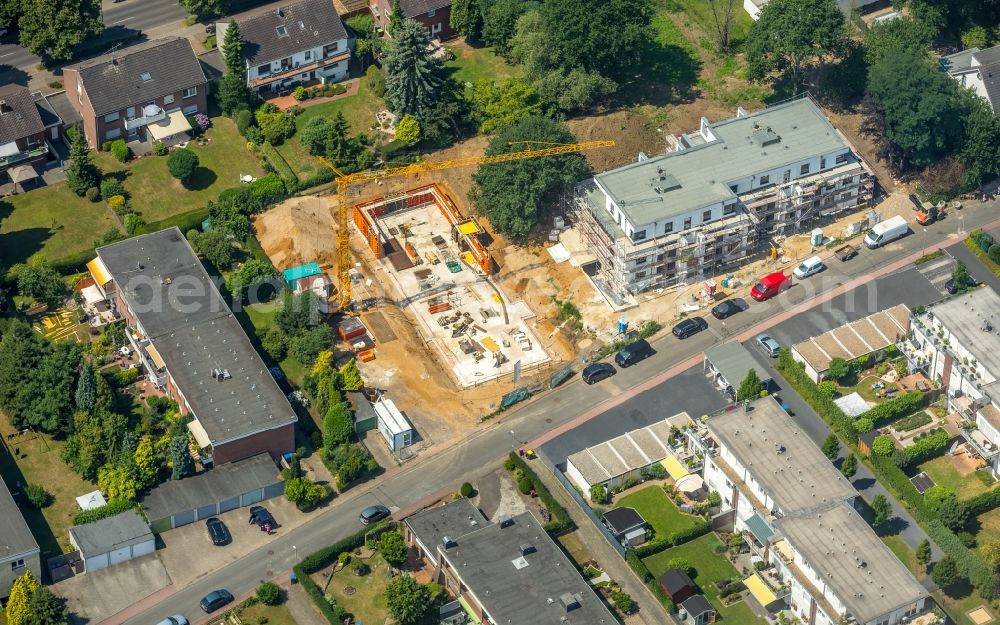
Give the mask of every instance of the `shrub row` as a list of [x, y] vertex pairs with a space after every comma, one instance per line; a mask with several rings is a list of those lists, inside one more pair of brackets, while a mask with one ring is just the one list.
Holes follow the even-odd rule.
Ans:
[[635, 548], [634, 550], [640, 558], [645, 558], [670, 548], [687, 542], [710, 532], [712, 528], [711, 522], [703, 519], [697, 524], [686, 529], [661, 538], [656, 538]]
[[262, 153], [278, 175], [286, 182], [297, 186], [298, 182], [298, 178], [284, 157], [269, 143], [265, 143], [259, 147]]
[[840, 409], [829, 395], [820, 391], [818, 387], [806, 374], [802, 365], [794, 360], [788, 350], [782, 350], [779, 356], [776, 368], [805, 400], [831, 427], [839, 435], [851, 443], [857, 441], [857, 432], [853, 420]]
[[910, 415], [922, 407], [923, 403], [923, 392], [914, 390], [878, 404], [860, 415], [859, 418], [866, 418], [871, 420], [876, 428], [902, 417]]
[[551, 514], [551, 520], [545, 524], [546, 531], [555, 535], [571, 530], [574, 526], [573, 522], [567, 510], [553, 497], [551, 493], [534, 471], [516, 454], [512, 452], [509, 456], [510, 462], [516, 468], [521, 469], [523, 475], [531, 482], [536, 494]]
[[918, 439], [913, 445], [902, 450], [903, 461], [902, 468], [903, 468], [926, 461], [939, 455], [946, 450], [950, 439], [949, 434], [943, 430], [938, 431]]
[[979, 515], [992, 510], [1000, 506], [1000, 487], [985, 492], [963, 501], [965, 508], [969, 511], [970, 517]]
[[90, 523], [119, 514], [135, 507], [135, 503], [125, 499], [115, 499], [113, 498], [104, 505], [93, 509], [79, 511], [74, 514], [73, 521], [73, 525], [81, 525]]
[[995, 243], [991, 235], [984, 233], [980, 230], [975, 230], [965, 242], [967, 247], [995, 274], [1000, 276], [1000, 245]]
[[631, 549], [626, 551], [625, 558], [627, 563], [640, 580], [645, 584], [661, 603], [669, 613], [675, 612], [676, 608], [672, 601], [660, 586], [656, 578], [641, 559], [636, 550]]

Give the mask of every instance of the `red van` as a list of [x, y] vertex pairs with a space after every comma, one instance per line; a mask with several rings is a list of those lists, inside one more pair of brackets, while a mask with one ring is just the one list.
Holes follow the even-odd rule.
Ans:
[[764, 301], [774, 296], [791, 285], [791, 277], [779, 271], [772, 273], [761, 278], [755, 286], [751, 289], [750, 294], [753, 299], [757, 301]]

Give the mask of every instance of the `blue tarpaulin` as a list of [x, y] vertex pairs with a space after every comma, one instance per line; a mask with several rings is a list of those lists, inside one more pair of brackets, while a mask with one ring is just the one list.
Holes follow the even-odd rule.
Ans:
[[312, 276], [322, 273], [322, 272], [317, 262], [310, 263], [290, 268], [284, 271], [283, 275], [289, 287], [294, 287], [295, 282], [300, 278]]

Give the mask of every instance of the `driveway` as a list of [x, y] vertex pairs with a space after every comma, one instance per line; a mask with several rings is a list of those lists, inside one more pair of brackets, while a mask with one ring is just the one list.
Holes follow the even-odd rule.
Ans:
[[156, 553], [117, 565], [73, 577], [50, 587], [54, 592], [67, 600], [67, 604], [77, 625], [98, 623], [171, 584], [171, 579]]

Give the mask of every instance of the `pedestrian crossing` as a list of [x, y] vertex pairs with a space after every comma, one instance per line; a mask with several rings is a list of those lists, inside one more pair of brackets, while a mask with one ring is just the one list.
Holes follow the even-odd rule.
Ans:
[[952, 257], [945, 255], [938, 259], [919, 265], [917, 270], [933, 285], [935, 289], [943, 294], [946, 293], [945, 288], [945, 283], [950, 279], [956, 263]]

